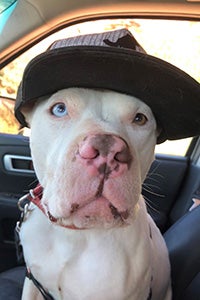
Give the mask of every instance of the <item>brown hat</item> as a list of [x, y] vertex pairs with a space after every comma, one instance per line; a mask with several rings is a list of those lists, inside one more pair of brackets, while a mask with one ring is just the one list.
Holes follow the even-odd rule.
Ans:
[[52, 94], [59, 90], [70, 87], [100, 88], [112, 90], [134, 96], [146, 103], [152, 110], [158, 125], [162, 130], [157, 142], [160, 143], [167, 139], [171, 140], [200, 135], [200, 84], [187, 74], [176, 67], [162, 60], [149, 55], [141, 47], [129, 31], [124, 29], [114, 31], [73, 37], [57, 41], [50, 46], [47, 51], [37, 56], [27, 65], [20, 85], [18, 91], [15, 108], [15, 113], [16, 117], [23, 126], [27, 125], [24, 117], [20, 110], [23, 105], [30, 101], [33, 101], [43, 96]]

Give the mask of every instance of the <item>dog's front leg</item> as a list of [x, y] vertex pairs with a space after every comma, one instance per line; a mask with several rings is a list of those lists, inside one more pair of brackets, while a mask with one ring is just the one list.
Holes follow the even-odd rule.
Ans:
[[24, 284], [23, 292], [22, 296], [22, 300], [44, 300], [44, 299], [41, 293], [40, 292], [35, 286], [32, 281], [27, 278], [26, 277]]

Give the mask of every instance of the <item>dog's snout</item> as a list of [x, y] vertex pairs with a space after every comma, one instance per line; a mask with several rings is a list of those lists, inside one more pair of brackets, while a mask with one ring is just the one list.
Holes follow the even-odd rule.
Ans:
[[80, 156], [84, 159], [94, 159], [100, 156], [104, 158], [110, 156], [119, 162], [124, 163], [128, 163], [130, 159], [130, 155], [128, 147], [125, 141], [120, 138], [116, 136], [110, 135], [96, 135], [94, 136], [90, 136], [86, 137], [82, 143], [80, 145], [79, 150]]
[[90, 168], [90, 173], [93, 169], [93, 175], [96, 175], [97, 173], [109, 175], [117, 176], [129, 168], [132, 160], [132, 157], [129, 148], [127, 144], [123, 139], [119, 137], [114, 135], [102, 134], [96, 135], [90, 135], [84, 138], [82, 142], [79, 145], [79, 157], [83, 164], [89, 168]]

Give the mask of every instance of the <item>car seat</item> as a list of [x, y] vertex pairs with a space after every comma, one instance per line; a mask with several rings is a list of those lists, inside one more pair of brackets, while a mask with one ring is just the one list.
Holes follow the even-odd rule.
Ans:
[[198, 207], [187, 213], [168, 229], [164, 236], [169, 252], [171, 267], [172, 284], [173, 292], [173, 300], [200, 300], [200, 205]]

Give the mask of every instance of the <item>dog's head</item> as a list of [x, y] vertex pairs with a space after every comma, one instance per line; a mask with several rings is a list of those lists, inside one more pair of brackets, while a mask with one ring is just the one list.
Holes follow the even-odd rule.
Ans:
[[[38, 178], [44, 189], [42, 204], [47, 214], [52, 219], [63, 225], [85, 228], [103, 225], [107, 227], [131, 223], [137, 210], [137, 205], [141, 189], [141, 185], [153, 158], [154, 145], [168, 139], [172, 140], [199, 134], [200, 123], [199, 98], [200, 85], [182, 71], [160, 59], [148, 55], [130, 32], [126, 28], [112, 31], [72, 37], [54, 42], [45, 52], [37, 56], [27, 65], [18, 91], [15, 108], [15, 114], [21, 125], [26, 127], [28, 122], [32, 128], [31, 145], [34, 165]], [[44, 95], [53, 95], [45, 98]]]
[[131, 223], [138, 208], [138, 202], [141, 192], [141, 186], [154, 156], [154, 149], [157, 138], [156, 122], [150, 108], [144, 103], [134, 97], [107, 90], [99, 90], [75, 88], [69, 88], [57, 92], [44, 101], [36, 101], [33, 107], [27, 106], [22, 110], [31, 128], [31, 148], [34, 166], [39, 180], [44, 189], [42, 204], [49, 216], [53, 216], [62, 225], [80, 228], [101, 227], [99, 226], [110, 227]]

